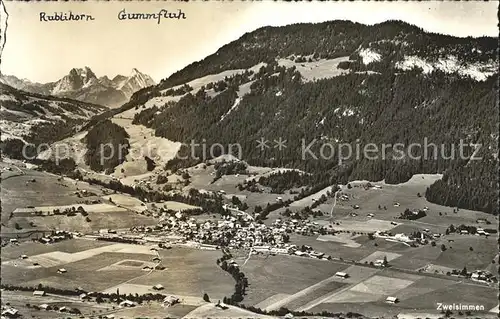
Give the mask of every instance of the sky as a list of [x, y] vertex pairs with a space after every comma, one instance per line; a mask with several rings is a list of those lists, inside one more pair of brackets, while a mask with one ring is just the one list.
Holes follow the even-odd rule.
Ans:
[[[401, 20], [418, 26], [428, 31], [459, 36], [498, 36], [497, 2], [454, 2], [450, 1], [428, 2], [263, 2], [221, 1], [194, 2], [92, 1], [83, 2], [28, 2], [14, 1], [4, 3], [9, 14], [8, 21], [7, 38], [2, 57], [0, 72], [42, 83], [56, 81], [68, 73], [71, 68], [89, 66], [98, 77], [106, 75], [111, 78], [118, 74], [129, 75], [133, 67], [149, 75], [157, 82], [189, 64], [215, 52], [222, 46], [257, 28], [270, 25], [278, 26], [302, 22], [321, 22], [333, 20], [349, 20], [366, 24], [374, 24], [389, 20]], [[186, 16], [183, 20], [164, 19], [158, 24], [156, 20], [118, 20], [118, 13], [124, 9], [130, 13], [155, 13], [162, 9], [173, 11], [183, 10]], [[70, 12], [93, 15], [94, 21], [40, 22], [40, 13]]]

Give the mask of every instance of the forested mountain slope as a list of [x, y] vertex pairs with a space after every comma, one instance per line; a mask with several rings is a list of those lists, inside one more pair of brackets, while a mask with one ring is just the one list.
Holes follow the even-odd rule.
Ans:
[[[214, 54], [179, 71], [155, 86], [139, 91], [121, 108], [95, 118], [91, 124], [128, 109], [137, 108], [134, 123], [153, 128], [158, 136], [185, 143], [206, 141], [206, 145], [240, 143], [243, 158], [255, 165], [294, 167], [318, 174], [334, 182], [346, 182], [354, 179], [385, 180], [390, 183], [404, 182], [417, 173], [444, 173], [444, 178], [427, 191], [427, 198], [437, 203], [498, 213], [498, 102], [497, 87], [498, 51], [496, 38], [459, 38], [429, 33], [405, 23], [392, 21], [370, 26], [344, 21], [336, 21], [317, 24], [300, 24], [283, 27], [266, 27], [247, 34], [220, 49]], [[342, 161], [336, 147], [344, 143], [361, 149], [371, 142], [379, 147], [378, 157], [352, 156]], [[478, 155], [482, 160], [459, 159], [458, 148], [460, 143], [465, 144], [465, 155], [471, 155], [475, 149], [470, 144], [481, 144]], [[411, 149], [412, 156], [401, 157], [399, 151], [390, 146], [382, 157], [382, 145], [394, 145], [402, 142], [406, 153], [413, 142], [422, 146]], [[270, 148], [256, 149], [256, 141], [262, 137], [269, 141]], [[287, 141], [285, 149], [274, 148], [273, 140], [281, 138]], [[432, 146], [424, 152], [425, 143], [438, 145], [438, 156], [434, 156]], [[173, 95], [181, 97], [175, 101], [164, 98]], [[199, 80], [217, 78], [211, 83]], [[303, 155], [304, 145], [311, 151]], [[190, 165], [197, 160], [189, 160], [184, 165]], [[227, 74], [221, 80], [216, 74]], [[322, 149], [325, 156], [319, 156]]]
[[48, 143], [59, 140], [64, 137], [74, 133], [87, 121], [93, 116], [106, 111], [108, 109], [100, 105], [92, 104], [59, 97], [48, 96], [22, 91], [1, 83], [0, 84], [0, 122], [2, 146], [2, 151], [6, 154], [20, 154], [15, 150], [19, 150], [24, 143], [32, 143], [37, 145], [41, 143]]

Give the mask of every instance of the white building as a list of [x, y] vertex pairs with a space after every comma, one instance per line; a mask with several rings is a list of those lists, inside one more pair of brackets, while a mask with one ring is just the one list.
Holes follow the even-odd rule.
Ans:
[[386, 298], [386, 302], [389, 303], [396, 303], [400, 300], [396, 297], [390, 296]]
[[347, 273], [343, 272], [336, 272], [336, 274], [335, 274], [337, 277], [344, 278], [344, 279], [349, 277], [349, 275]]
[[135, 303], [129, 300], [125, 300], [121, 302], [120, 302], [119, 306], [124, 307], [135, 307]]

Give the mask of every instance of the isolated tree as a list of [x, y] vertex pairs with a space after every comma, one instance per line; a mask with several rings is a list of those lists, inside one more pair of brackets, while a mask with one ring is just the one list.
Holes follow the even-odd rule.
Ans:
[[204, 293], [203, 298], [204, 301], [206, 302], [210, 302], [210, 299], [207, 293]]
[[447, 248], [446, 247], [443, 243], [441, 246], [441, 251], [444, 251], [442, 252], [446, 251]]
[[467, 269], [464, 265], [464, 267], [461, 272], [461, 275], [466, 276], [467, 274]]
[[388, 266], [388, 263], [387, 258], [388, 257], [384, 256], [383, 261], [383, 266], [386, 267]]

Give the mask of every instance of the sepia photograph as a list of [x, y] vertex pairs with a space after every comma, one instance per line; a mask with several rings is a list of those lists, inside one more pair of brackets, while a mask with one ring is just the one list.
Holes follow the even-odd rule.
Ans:
[[498, 2], [434, 1], [294, 1], [0, 1], [0, 80], [1, 318], [27, 318], [162, 319], [169, 318], [379, 319], [499, 318], [499, 39]]

